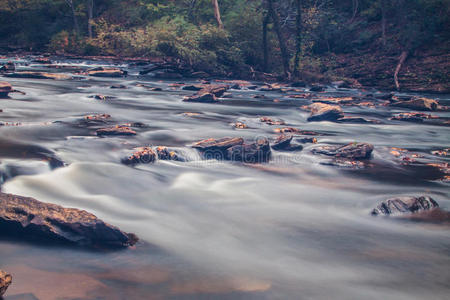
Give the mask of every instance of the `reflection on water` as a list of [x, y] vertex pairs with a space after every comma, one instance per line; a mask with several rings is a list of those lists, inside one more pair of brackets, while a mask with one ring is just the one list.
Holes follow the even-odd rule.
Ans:
[[[14, 282], [8, 291], [6, 299], [372, 299], [447, 299], [450, 292], [450, 239], [448, 227], [369, 217], [370, 210], [380, 201], [395, 195], [430, 194], [445, 210], [450, 208], [448, 184], [434, 180], [439, 176], [427, 170], [399, 166], [389, 154], [390, 147], [401, 147], [424, 153], [448, 147], [450, 135], [447, 127], [388, 121], [390, 111], [382, 107], [343, 108], [347, 112], [379, 119], [382, 125], [337, 124], [326, 122], [306, 123], [307, 113], [297, 109], [305, 100], [284, 99], [282, 94], [267, 92], [265, 99], [253, 99], [254, 91], [232, 91], [233, 97], [214, 104], [182, 103], [182, 96], [192, 93], [169, 88], [169, 82], [159, 82], [143, 77], [130, 76], [122, 79], [89, 79], [62, 81], [8, 79], [14, 87], [27, 93], [2, 101], [1, 122], [21, 122], [22, 126], [3, 126], [0, 130], [1, 174], [9, 174], [1, 191], [37, 198], [42, 201], [85, 209], [128, 232], [135, 232], [143, 241], [134, 248], [123, 251], [102, 253], [26, 244], [15, 241], [0, 241], [0, 268], [12, 273]], [[184, 147], [198, 140], [211, 137], [241, 136], [250, 141], [262, 136], [276, 137], [272, 126], [259, 122], [260, 115], [284, 120], [291, 127], [327, 133], [318, 137], [319, 144], [332, 144], [356, 141], [372, 143], [375, 147], [372, 163], [375, 167], [364, 170], [349, 171], [320, 164], [325, 158], [311, 154], [312, 144], [305, 144], [302, 152], [274, 152], [270, 164], [250, 165], [201, 159], [197, 152]], [[189, 158], [187, 162], [159, 161], [154, 164], [131, 167], [120, 164], [120, 159], [131, 152], [135, 146], [162, 145], [175, 147]], [[141, 122], [149, 126], [137, 129], [137, 136], [97, 138], [94, 131], [103, 125], [86, 126], [79, 122], [84, 116], [96, 113], [111, 114], [113, 124]], [[66, 163], [66, 167], [52, 169], [41, 161], [48, 157], [57, 157]], [[151, 92], [136, 84], [143, 83], [164, 88], [163, 92]], [[117, 99], [99, 101], [88, 97], [94, 94], [111, 95]], [[229, 124], [238, 121], [248, 124], [250, 129], [237, 130]], [[360, 91], [338, 91], [329, 89], [331, 95], [354, 95]], [[10, 145], [18, 145], [29, 152], [14, 153]], [[110, 89], [111, 84], [124, 84], [128, 89]]]

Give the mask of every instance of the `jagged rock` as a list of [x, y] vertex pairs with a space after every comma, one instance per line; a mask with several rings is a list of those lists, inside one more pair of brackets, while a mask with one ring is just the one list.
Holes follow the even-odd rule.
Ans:
[[439, 105], [437, 101], [436, 100], [420, 97], [422, 98], [413, 98], [412, 100], [395, 102], [396, 103], [391, 103], [390, 105], [394, 107], [399, 107], [412, 109], [422, 111], [433, 111], [437, 110]]
[[136, 135], [136, 131], [132, 130], [130, 127], [122, 125], [116, 125], [115, 127], [103, 128], [96, 130], [97, 137], [98, 136], [108, 136], [112, 135], [116, 136], [119, 135], [129, 136]]
[[255, 143], [247, 144], [241, 144], [228, 148], [227, 153], [227, 159], [229, 160], [242, 162], [249, 163], [257, 163], [266, 162], [270, 159], [271, 153], [270, 145], [268, 140], [266, 138], [257, 140]]
[[109, 87], [112, 89], [127, 89], [127, 86], [120, 84], [116, 84]]
[[87, 70], [86, 74], [90, 76], [99, 77], [119, 77], [126, 76], [127, 74], [127, 72], [117, 68], [113, 68], [97, 67], [99, 68], [95, 68]]
[[72, 77], [68, 75], [60, 73], [54, 73], [38, 72], [24, 71], [20, 71], [22, 72], [17, 72], [6, 74], [4, 74], [5, 77], [18, 78], [39, 79], [64, 80], [68, 80], [73, 78]]
[[279, 133], [295, 133], [301, 135], [321, 135], [320, 133], [312, 131], [302, 130], [296, 128], [290, 127], [284, 127], [282, 128], [276, 128], [275, 127], [274, 132]]
[[321, 92], [325, 91], [326, 87], [321, 85], [315, 85], [311, 86], [309, 90], [313, 92]]
[[306, 107], [308, 109], [311, 111], [311, 115], [309, 116], [307, 120], [310, 121], [335, 121], [339, 119], [344, 117], [344, 115], [343, 111], [339, 106], [320, 103], [314, 103]]
[[47, 241], [78, 245], [78, 246], [107, 248], [114, 247], [126, 247], [137, 243], [137, 237], [133, 234], [126, 233], [102, 221], [92, 214], [82, 210], [71, 208], [66, 208], [54, 204], [44, 203], [32, 198], [19, 196], [10, 194], [0, 193], [0, 234], [5, 236], [7, 235], [40, 242]]
[[422, 196], [420, 197], [404, 197], [392, 198], [384, 201], [375, 208], [371, 213], [373, 216], [380, 215], [399, 215], [403, 214], [416, 213], [422, 211], [430, 210], [439, 207], [438, 203], [430, 197], [426, 196]]
[[104, 122], [112, 117], [108, 114], [96, 114], [94, 115], [88, 115], [83, 118], [87, 121], [100, 122]]
[[186, 96], [183, 100], [183, 101], [188, 102], [193, 102], [210, 103], [217, 102], [216, 96], [214, 94], [210, 93], [206, 93], [204, 94], [196, 94], [192, 96]]
[[212, 94], [216, 97], [220, 97], [230, 88], [226, 85], [205, 85], [198, 93], [198, 95], [208, 94]]
[[215, 159], [222, 160], [227, 158], [227, 150], [233, 146], [242, 145], [244, 142], [243, 138], [238, 138], [224, 137], [226, 138], [216, 139], [212, 138], [200, 141], [193, 144], [192, 147], [200, 151], [206, 159]]
[[13, 92], [14, 91], [11, 84], [7, 82], [0, 82], [0, 97], [7, 97], [9, 93]]
[[0, 297], [2, 297], [5, 293], [9, 286], [11, 285], [12, 281], [12, 276], [2, 270], [0, 270]]
[[245, 129], [249, 127], [244, 123], [242, 122], [237, 122], [232, 124], [232, 125], [234, 125], [232, 126], [238, 129]]
[[122, 163], [128, 165], [133, 165], [141, 163], [144, 164], [153, 163], [156, 159], [157, 155], [155, 151], [150, 147], [139, 147], [141, 148], [136, 148], [136, 151], [130, 156], [121, 160]]
[[291, 145], [291, 141], [292, 141], [293, 137], [292, 135], [288, 135], [282, 134], [275, 140], [271, 147], [275, 150], [281, 150], [287, 148]]
[[339, 158], [358, 159], [369, 159], [374, 148], [373, 145], [366, 143], [351, 143], [343, 146], [322, 146], [314, 149], [311, 151], [315, 154], [322, 154]]
[[307, 137], [298, 139], [295, 140], [301, 143], [311, 143], [315, 144], [317, 143], [317, 139], [314, 137]]

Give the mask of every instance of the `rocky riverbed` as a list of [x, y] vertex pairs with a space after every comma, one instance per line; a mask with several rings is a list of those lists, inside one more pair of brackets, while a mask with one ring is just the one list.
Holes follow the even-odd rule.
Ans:
[[0, 64], [0, 161], [1, 192], [0, 197], [0, 289], [6, 299], [241, 299], [321, 299], [331, 294], [337, 299], [445, 299], [449, 296], [450, 203], [449, 196], [450, 174], [450, 95], [413, 94], [351, 87], [338, 82], [328, 86], [297, 83], [270, 83], [208, 78], [204, 74], [180, 72], [144, 61], [138, 62], [32, 57], [3, 57]]

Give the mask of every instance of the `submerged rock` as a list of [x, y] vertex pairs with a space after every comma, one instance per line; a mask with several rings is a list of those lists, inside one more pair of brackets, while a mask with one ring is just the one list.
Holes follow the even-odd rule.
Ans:
[[55, 73], [37, 72], [25, 71], [21, 71], [3, 75], [6, 77], [17, 78], [39, 79], [63, 80], [67, 80], [72, 79], [72, 77], [68, 75], [60, 73]]
[[99, 68], [94, 68], [87, 71], [86, 74], [90, 76], [99, 77], [119, 77], [126, 76], [127, 74], [127, 72], [122, 70], [118, 68], [113, 68], [97, 67]]
[[384, 201], [372, 210], [371, 214], [375, 216], [380, 215], [399, 215], [412, 213], [416, 213], [422, 211], [431, 210], [439, 207], [438, 203], [430, 197], [426, 196], [419, 197], [404, 197], [392, 198]]
[[439, 105], [437, 101], [435, 100], [421, 97], [419, 98], [414, 98], [410, 100], [406, 101], [401, 101], [390, 104], [391, 106], [396, 107], [407, 108], [422, 111], [433, 111], [437, 110]]
[[272, 118], [268, 117], [262, 117], [261, 116], [260, 121], [269, 125], [285, 125], [285, 122], [282, 120], [273, 120]]
[[326, 104], [322, 103], [314, 103], [304, 108], [306, 108], [311, 111], [311, 115], [309, 116], [307, 120], [310, 121], [335, 121], [344, 117], [344, 115], [343, 111], [340, 106]]
[[72, 208], [65, 208], [58, 205], [41, 202], [32, 198], [19, 196], [10, 194], [0, 193], [0, 234], [40, 242], [47, 241], [59, 243], [71, 244], [86, 247], [98, 247], [102, 248], [121, 247], [127, 247], [133, 245], [138, 241], [137, 237], [133, 234], [126, 233], [113, 226], [106, 223], [99, 219], [94, 215], [83, 210]]
[[0, 270], [0, 297], [2, 297], [5, 293], [9, 286], [11, 285], [12, 281], [12, 276], [2, 270]]
[[292, 145], [291, 142], [293, 138], [293, 135], [288, 135], [282, 134], [271, 144], [272, 149], [280, 151], [298, 151], [303, 149], [303, 145]]
[[16, 69], [15, 64], [11, 61], [8, 62], [0, 67], [0, 72], [14, 72]]
[[202, 86], [194, 85], [187, 85], [185, 86], [184, 87], [183, 85], [182, 90], [195, 91], [199, 91], [203, 89], [203, 87]]
[[155, 162], [157, 155], [155, 151], [150, 147], [140, 147], [135, 149], [137, 150], [130, 156], [121, 160], [122, 163], [127, 165], [131, 165], [140, 164], [138, 163], [146, 164]]
[[227, 159], [229, 160], [242, 162], [249, 163], [255, 163], [266, 162], [270, 159], [271, 153], [270, 145], [268, 140], [264, 138], [265, 139], [260, 139], [253, 143], [249, 144], [241, 144], [228, 148], [227, 153]]
[[404, 113], [401, 113], [397, 114], [390, 118], [391, 120], [402, 121], [417, 122], [421, 123], [425, 120], [430, 119], [438, 119], [439, 117], [428, 114], [417, 112], [413, 112], [409, 113], [408, 112]]
[[246, 123], [241, 122], [237, 122], [232, 124], [234, 128], [235, 127], [237, 129], [244, 129], [248, 128], [248, 125], [244, 124]]
[[183, 161], [185, 161], [185, 159], [181, 158], [176, 152], [164, 146], [160, 146], [156, 147], [156, 154], [157, 152], [158, 159], [163, 160]]
[[322, 146], [314, 149], [311, 151], [315, 154], [322, 154], [339, 158], [358, 159], [369, 159], [374, 148], [373, 145], [366, 143], [351, 143], [343, 146]]
[[210, 93], [205, 93], [205, 94], [198, 95], [200, 94], [196, 94], [192, 96], [186, 96], [183, 100], [183, 101], [188, 102], [193, 102], [210, 103], [217, 102], [216, 96], [214, 94]]

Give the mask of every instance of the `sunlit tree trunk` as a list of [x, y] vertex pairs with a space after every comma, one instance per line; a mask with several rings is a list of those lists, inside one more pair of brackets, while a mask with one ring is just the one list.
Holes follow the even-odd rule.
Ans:
[[380, 0], [381, 10], [381, 18], [382, 16], [381, 22], [382, 36], [382, 40], [383, 46], [386, 46], [387, 42], [386, 41], [386, 0]]
[[218, 0], [212, 0], [212, 1], [214, 8], [214, 12], [215, 18], [218, 24], [218, 27], [221, 29], [225, 28], [224, 27], [221, 18], [220, 10], [218, 2]]
[[269, 48], [268, 50], [267, 33], [267, 29], [269, 22], [270, 17], [267, 11], [266, 11], [264, 16], [263, 17], [262, 29], [263, 39], [263, 70], [264, 72], [268, 72], [268, 63], [269, 61], [268, 56]]
[[302, 40], [302, 0], [296, 0], [297, 15], [296, 18], [296, 52], [294, 62], [294, 74], [298, 76], [300, 72], [299, 68], [301, 52]]

